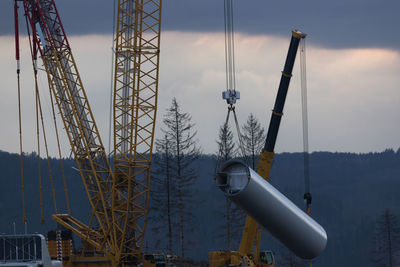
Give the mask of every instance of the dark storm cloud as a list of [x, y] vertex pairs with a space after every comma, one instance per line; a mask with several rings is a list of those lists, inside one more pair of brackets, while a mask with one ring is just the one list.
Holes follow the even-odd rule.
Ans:
[[[381, 1], [375, 0], [340, 0], [332, 1], [310, 0], [305, 1], [283, 0], [278, 1], [256, 0], [234, 0], [235, 31], [251, 34], [270, 34], [287, 36], [291, 29], [298, 28], [309, 34], [309, 40], [322, 46], [343, 48], [356, 47], [375, 47], [400, 48], [400, 36], [398, 32], [398, 12], [400, 8], [400, 1], [396, 0]], [[194, 31], [223, 31], [223, 0], [163, 0], [163, 30]], [[108, 33], [112, 31], [113, 0], [56, 0], [64, 24], [70, 34]], [[12, 12], [12, 0], [0, 0], [0, 31], [1, 35], [13, 33]]]

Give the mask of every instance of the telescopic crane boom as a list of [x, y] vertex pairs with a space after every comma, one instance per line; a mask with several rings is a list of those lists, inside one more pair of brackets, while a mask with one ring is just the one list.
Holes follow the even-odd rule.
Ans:
[[[265, 145], [260, 155], [259, 160], [256, 166], [258, 174], [266, 180], [268, 179], [274, 155], [274, 150], [281, 119], [283, 114], [283, 110], [295, 60], [300, 40], [307, 35], [299, 31], [293, 30], [290, 45], [282, 74], [276, 99], [269, 126]], [[240, 245], [238, 251], [218, 252], [209, 252], [210, 267], [231, 266], [274, 267], [274, 262], [272, 254], [265, 251], [260, 251], [260, 244], [261, 230], [257, 229], [259, 224], [251, 217], [247, 215]], [[255, 248], [253, 253], [253, 244], [255, 244]], [[274, 216], [272, 213], [270, 216]]]
[[[257, 173], [266, 180], [268, 180], [274, 156], [274, 149], [279, 129], [281, 119], [283, 115], [283, 110], [290, 82], [292, 76], [292, 72], [299, 44], [300, 40], [307, 35], [296, 30], [293, 30], [290, 45], [282, 74], [276, 98], [274, 108], [272, 112], [265, 145], [261, 153], [260, 154], [258, 162], [256, 166]], [[245, 225], [239, 249], [239, 253], [243, 255], [247, 255], [251, 253], [256, 234], [258, 223], [249, 216], [247, 216]]]

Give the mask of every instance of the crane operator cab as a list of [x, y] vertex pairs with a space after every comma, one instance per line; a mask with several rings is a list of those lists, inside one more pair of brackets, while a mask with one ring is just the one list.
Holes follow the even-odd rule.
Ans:
[[260, 265], [264, 267], [274, 266], [275, 261], [274, 259], [274, 255], [272, 251], [261, 251], [260, 254], [260, 261], [262, 265]]

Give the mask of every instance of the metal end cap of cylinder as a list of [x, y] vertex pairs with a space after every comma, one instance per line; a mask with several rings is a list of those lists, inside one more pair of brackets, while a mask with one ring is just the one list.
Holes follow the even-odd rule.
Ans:
[[245, 188], [248, 183], [249, 179], [249, 168], [242, 161], [236, 160], [232, 160], [225, 162], [222, 166], [218, 171], [216, 177], [216, 183], [219, 188], [228, 196], [234, 195], [234, 194], [238, 193]]

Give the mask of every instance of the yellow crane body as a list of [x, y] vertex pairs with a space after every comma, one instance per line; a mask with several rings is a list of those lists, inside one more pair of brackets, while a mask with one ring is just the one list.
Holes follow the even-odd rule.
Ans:
[[21, 0], [33, 35], [33, 53], [40, 53], [51, 90], [51, 97], [54, 98], [63, 122], [91, 207], [91, 213], [86, 224], [68, 214], [55, 214], [51, 217], [58, 223], [79, 236], [86, 247], [95, 249], [90, 257], [84, 257], [85, 251], [80, 256], [72, 255], [66, 265], [75, 266], [114, 266], [127, 265], [134, 266], [140, 264], [143, 259], [142, 250], [148, 210], [151, 162], [157, 106], [161, 16], [161, 0], [118, 0], [116, 28], [114, 75], [114, 107], [113, 111], [114, 131], [113, 166], [111, 166], [96, 124], [66, 35], [54, 0]]

